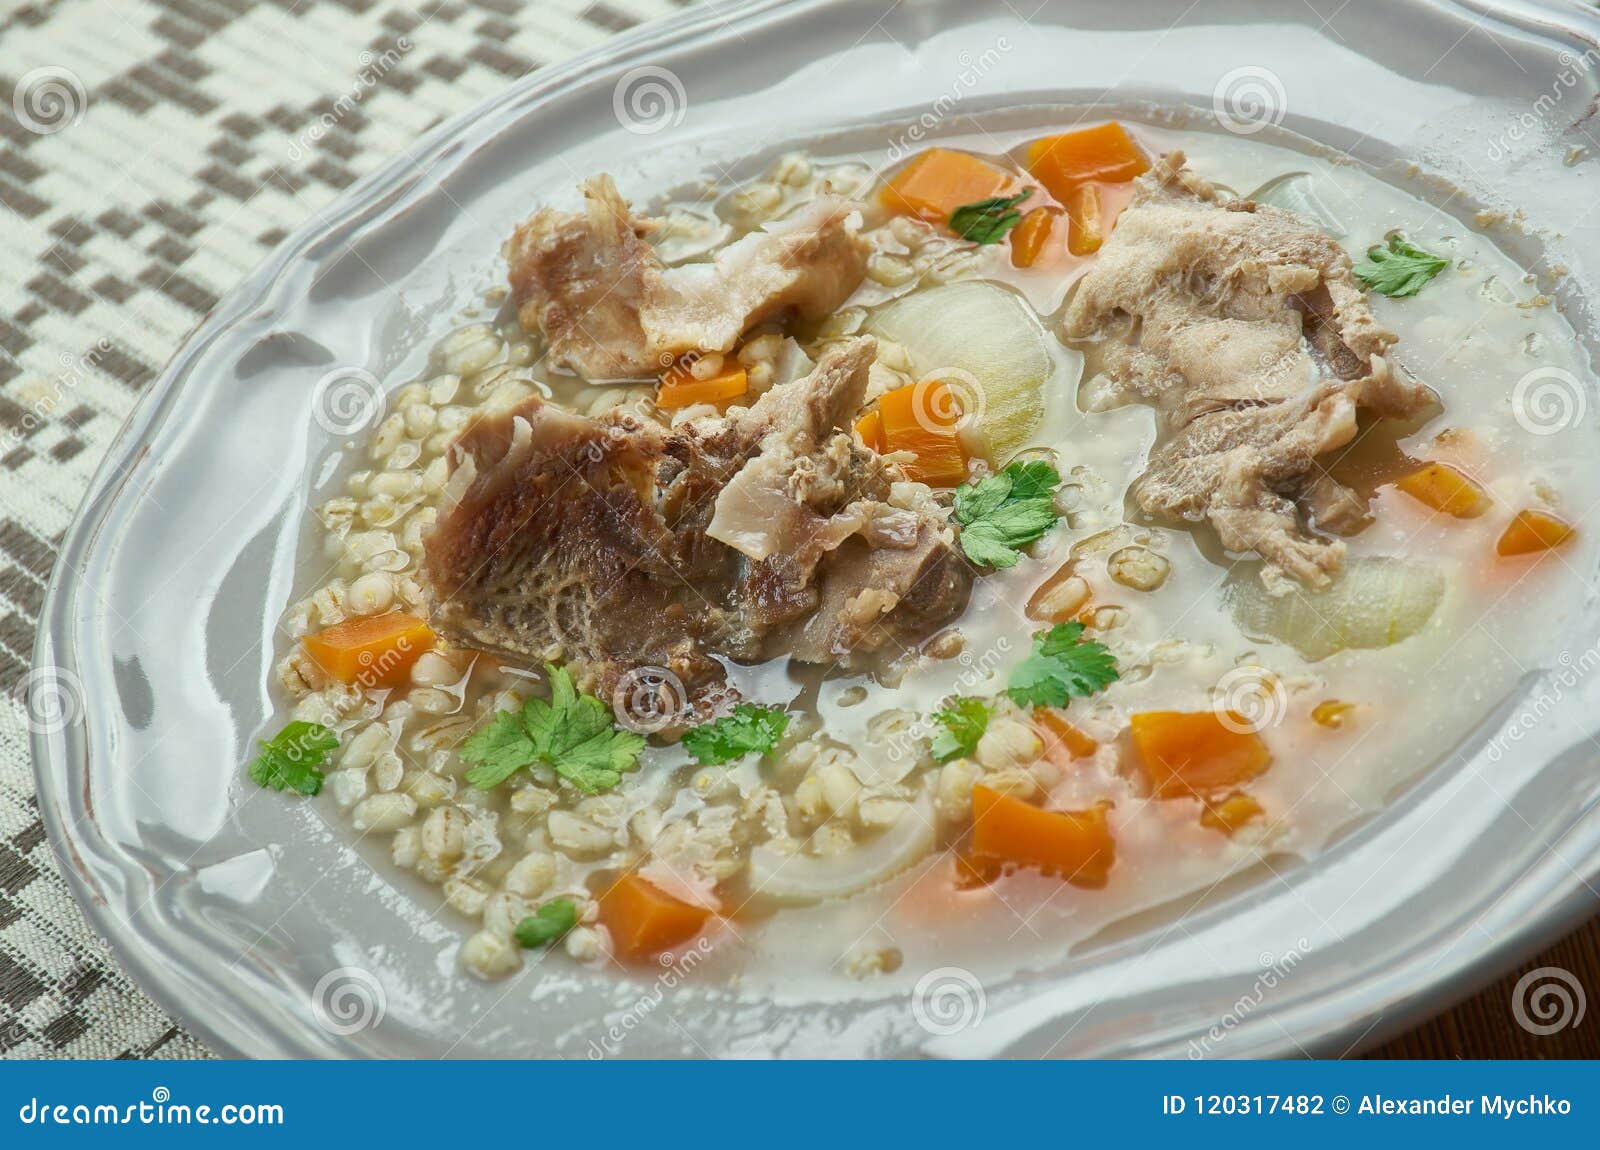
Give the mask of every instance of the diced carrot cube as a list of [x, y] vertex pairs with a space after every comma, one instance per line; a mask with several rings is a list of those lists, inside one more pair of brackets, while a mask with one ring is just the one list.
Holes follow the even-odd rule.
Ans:
[[600, 919], [610, 933], [614, 951], [620, 957], [632, 959], [650, 956], [686, 941], [699, 933], [710, 916], [710, 912], [667, 894], [643, 878], [631, 873], [618, 880], [598, 899]]
[[979, 784], [973, 788], [974, 825], [971, 854], [977, 859], [1034, 867], [1081, 887], [1103, 887], [1115, 858], [1115, 845], [1102, 807], [1067, 812], [1047, 811]]
[[1034, 265], [1051, 233], [1054, 225], [1053, 213], [1048, 208], [1035, 208], [1024, 215], [1021, 221], [1011, 233], [1011, 261], [1016, 268], [1028, 268]]
[[1098, 749], [1099, 743], [1070, 722], [1059, 708], [1049, 707], [1034, 707], [1032, 714], [1035, 725], [1044, 728], [1047, 745], [1052, 741], [1060, 743], [1074, 757], [1082, 758], [1092, 756]]
[[415, 661], [434, 644], [435, 636], [425, 621], [409, 614], [393, 612], [387, 614], [351, 619], [305, 637], [303, 643], [313, 660], [332, 677], [347, 684], [358, 684], [364, 688], [395, 687], [405, 682]]
[[1104, 242], [1106, 229], [1100, 190], [1092, 185], [1085, 185], [1074, 190], [1069, 199], [1068, 249], [1073, 255], [1088, 256], [1098, 251]]
[[701, 403], [721, 404], [744, 394], [748, 388], [747, 373], [732, 356], [728, 356], [714, 375], [704, 379], [696, 378], [692, 372], [694, 360], [681, 361], [662, 375], [655, 404], [663, 410], [674, 410]]
[[854, 428], [865, 445], [881, 454], [885, 450], [882, 417], [880, 412], [875, 409], [858, 418]]
[[1200, 821], [1203, 826], [1231, 835], [1248, 823], [1264, 815], [1263, 808], [1254, 798], [1241, 792], [1236, 792], [1217, 802], [1207, 802], [1201, 812]]
[[1514, 556], [1549, 550], [1561, 546], [1574, 534], [1575, 528], [1568, 522], [1552, 514], [1537, 510], [1524, 510], [1518, 512], [1497, 541], [1497, 553], [1502, 556]]
[[1029, 169], [1059, 202], [1066, 204], [1077, 188], [1088, 182], [1120, 183], [1131, 180], [1149, 169], [1149, 161], [1120, 123], [1112, 123], [1035, 141], [1029, 148]]
[[1262, 774], [1270, 765], [1273, 758], [1261, 738], [1237, 716], [1227, 723], [1213, 711], [1195, 712], [1144, 712], [1131, 716], [1131, 735], [1157, 798], [1205, 797], [1232, 789]]
[[965, 481], [968, 475], [968, 458], [957, 429], [963, 417], [959, 396], [941, 381], [929, 379], [891, 391], [880, 397], [878, 409], [881, 419], [884, 448], [886, 452], [909, 451], [916, 457], [905, 467], [909, 477], [935, 487], [953, 487]]
[[1458, 518], [1474, 518], [1482, 515], [1491, 507], [1492, 501], [1481, 486], [1463, 472], [1447, 463], [1430, 463], [1398, 480], [1395, 487], [1433, 509]]
[[1356, 704], [1330, 699], [1317, 704], [1311, 712], [1311, 717], [1318, 725], [1332, 729], [1342, 728], [1349, 719]]
[[931, 222], [944, 223], [957, 208], [1000, 195], [1015, 182], [1009, 174], [970, 154], [943, 148], [931, 148], [919, 154], [891, 178], [881, 194], [881, 200], [891, 211], [913, 215]]

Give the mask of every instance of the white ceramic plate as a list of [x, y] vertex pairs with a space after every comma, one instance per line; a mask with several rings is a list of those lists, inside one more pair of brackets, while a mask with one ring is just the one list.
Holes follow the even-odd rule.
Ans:
[[[313, 388], [333, 368], [364, 368], [393, 386], [420, 371], [425, 351], [498, 274], [498, 242], [534, 204], [605, 168], [641, 197], [707, 171], [751, 172], [791, 142], [842, 132], [859, 147], [926, 141], [979, 124], [1054, 124], [1119, 115], [1213, 126], [1218, 105], [1258, 119], [1263, 140], [1299, 133], [1398, 179], [1397, 159], [1422, 166], [1411, 185], [1470, 225], [1477, 209], [1525, 210], [1533, 229], [1508, 245], [1524, 263], [1567, 266], [1558, 301], [1594, 351], [1595, 157], [1568, 153], [1587, 142], [1600, 90], [1600, 20], [1578, 4], [1351, 0], [1326, 24], [1309, 5], [1172, 1], [1047, 3], [1025, 20], [1005, 0], [913, 3], [802, 0], [693, 11], [527, 80], [421, 142], [288, 242], [220, 306], [151, 389], [113, 451], [63, 548], [35, 659], [78, 706], [34, 737], [40, 798], [54, 844], [89, 915], [149, 992], [218, 1050], [250, 1055], [581, 1056], [595, 1048], [630, 1055], [1075, 1055], [1336, 1053], [1461, 994], [1587, 910], [1600, 861], [1600, 776], [1592, 767], [1600, 683], [1551, 657], [1449, 757], [1315, 863], [1221, 893], [1187, 914], [1146, 917], [1048, 972], [987, 986], [984, 1023], [942, 1036], [917, 1022], [905, 993], [851, 1003], [759, 1002], [686, 978], [650, 1008], [657, 984], [547, 963], [499, 985], [475, 984], [456, 968], [462, 924], [431, 916], [432, 899], [380, 859], [363, 857], [323, 805], [256, 791], [239, 769], [268, 716], [274, 623], [293, 594], [311, 491], [341, 444], [311, 419]], [[1514, 745], [1496, 736], [1536, 708], [1540, 718]], [[1569, 651], [1594, 653], [1594, 610]], [[628, 103], [648, 80], [667, 104]], [[1266, 104], [1235, 106], [1243, 80]]]

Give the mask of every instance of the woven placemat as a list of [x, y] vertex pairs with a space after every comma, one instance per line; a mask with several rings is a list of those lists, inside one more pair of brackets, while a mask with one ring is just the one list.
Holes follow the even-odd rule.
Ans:
[[24, 4], [0, 0], [0, 352], [0, 1054], [9, 1057], [204, 1057], [208, 1053], [137, 989], [86, 924], [57, 870], [36, 809], [22, 701], [37, 618], [56, 548], [98, 462], [144, 388], [216, 301], [290, 232], [334, 201], [351, 183], [439, 123], [536, 69], [682, 6], [690, 0], [453, 0], [413, 3], [390, 0], [70, 0]]

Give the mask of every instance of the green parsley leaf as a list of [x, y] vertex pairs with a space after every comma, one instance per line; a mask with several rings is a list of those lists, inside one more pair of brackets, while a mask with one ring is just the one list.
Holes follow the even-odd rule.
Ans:
[[1052, 466], [1039, 460], [1011, 463], [999, 473], [985, 477], [975, 484], [966, 482], [956, 489], [953, 517], [962, 527], [960, 542], [963, 551], [974, 564], [1004, 569], [1016, 565], [1019, 549], [1041, 537], [1058, 519], [1053, 493], [1061, 478]]
[[1390, 236], [1387, 248], [1380, 245], [1369, 248], [1367, 255], [1370, 262], [1355, 266], [1354, 273], [1366, 287], [1391, 297], [1407, 297], [1415, 295], [1440, 272], [1450, 265], [1450, 260], [1434, 256], [1414, 246], [1399, 236]]
[[1082, 638], [1083, 624], [1070, 621], [1035, 635], [1033, 651], [1012, 673], [1006, 694], [1020, 706], [1064, 706], [1070, 697], [1091, 695], [1119, 678], [1114, 658], [1103, 644]]
[[463, 743], [460, 752], [462, 759], [479, 764], [467, 773], [468, 781], [480, 789], [490, 789], [509, 779], [515, 772], [535, 760], [534, 745], [523, 724], [521, 712], [496, 712], [489, 725], [476, 732]]
[[946, 762], [953, 758], [971, 756], [987, 727], [991, 710], [982, 700], [963, 696], [953, 700], [949, 706], [934, 713], [931, 719], [943, 727], [932, 740], [931, 751], [937, 761]]
[[787, 728], [789, 717], [782, 709], [741, 703], [730, 714], [691, 729], [683, 735], [682, 743], [697, 762], [707, 765], [721, 764], [754, 752], [765, 754], [772, 750]]
[[523, 948], [537, 948], [549, 945], [559, 940], [577, 924], [578, 916], [577, 907], [571, 899], [559, 898], [541, 905], [533, 915], [525, 916], [514, 929], [514, 937]]
[[1025, 189], [1014, 196], [989, 198], [955, 208], [949, 218], [949, 227], [958, 235], [982, 245], [1000, 242], [1020, 221], [1021, 213], [1015, 207], [1031, 195], [1032, 189]]
[[292, 790], [305, 795], [317, 795], [325, 778], [321, 768], [329, 752], [338, 748], [339, 740], [335, 733], [319, 724], [303, 721], [292, 721], [270, 739], [260, 741], [261, 753], [248, 767], [249, 777], [259, 785], [279, 791]]
[[527, 700], [520, 712], [497, 713], [489, 726], [476, 733], [462, 745], [461, 757], [478, 764], [466, 773], [467, 781], [483, 791], [502, 784], [521, 768], [541, 761], [582, 790], [591, 794], [616, 786], [624, 772], [634, 768], [646, 742], [640, 734], [615, 727], [610, 709], [596, 696], [578, 693], [569, 670], [547, 664], [552, 698]]

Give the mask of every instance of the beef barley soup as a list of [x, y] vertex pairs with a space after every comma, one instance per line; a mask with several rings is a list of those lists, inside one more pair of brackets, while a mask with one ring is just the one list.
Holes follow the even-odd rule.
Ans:
[[505, 977], [534, 955], [610, 968], [697, 946], [705, 965], [767, 995], [875, 994], [937, 964], [996, 974], [1042, 966], [1142, 910], [1188, 906], [1229, 878], [1304, 861], [1460, 742], [1555, 641], [1585, 594], [1594, 433], [1563, 413], [1590, 385], [1574, 334], [1529, 276], [1477, 230], [1355, 167], [1251, 140], [1111, 122], [1044, 135], [948, 139], [880, 172], [863, 156], [794, 153], [722, 195], [641, 205], [601, 173], [567, 206], [540, 207], [507, 238], [495, 321], [462, 327], [436, 347], [427, 376], [397, 387], [339, 494], [318, 507], [323, 578], [289, 609], [275, 685], [283, 707], [249, 772], [262, 785], [316, 795], [428, 884], [469, 929], [461, 961], [477, 977]]

